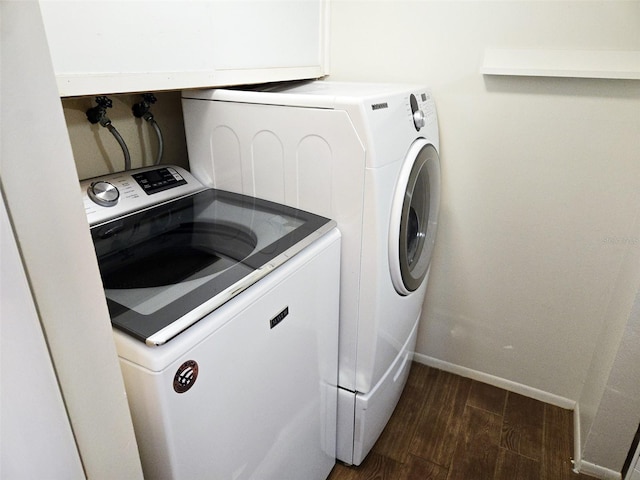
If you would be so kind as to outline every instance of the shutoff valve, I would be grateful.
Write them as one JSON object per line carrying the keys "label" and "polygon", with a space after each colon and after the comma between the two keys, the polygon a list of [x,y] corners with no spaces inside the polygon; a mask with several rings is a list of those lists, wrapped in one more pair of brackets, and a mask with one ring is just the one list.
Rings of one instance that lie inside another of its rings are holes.
{"label": "shutoff valve", "polygon": [[87,119],[93,124],[100,123],[104,127],[110,124],[111,122],[106,115],[107,108],[112,108],[112,100],[105,96],[97,96],[96,101],[97,105],[87,110],[86,113]]}
{"label": "shutoff valve", "polygon": [[142,118],[148,121],[148,120],[154,116],[150,112],[150,106],[157,101],[156,97],[150,93],[146,93],[141,96],[143,97],[142,101],[133,105],[132,110],[133,115],[137,118]]}

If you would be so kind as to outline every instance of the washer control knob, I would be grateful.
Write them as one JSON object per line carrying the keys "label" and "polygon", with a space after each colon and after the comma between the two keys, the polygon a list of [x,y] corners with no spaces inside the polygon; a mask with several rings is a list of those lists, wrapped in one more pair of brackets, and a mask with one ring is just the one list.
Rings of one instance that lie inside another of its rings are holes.
{"label": "washer control knob", "polygon": [[425,116],[423,111],[421,110],[416,110],[413,114],[413,118],[414,124],[417,130],[419,130],[424,127],[426,123],[425,120]]}
{"label": "washer control knob", "polygon": [[115,206],[118,202],[120,194],[118,189],[111,183],[104,181],[98,181],[91,183],[87,190],[89,198],[95,203],[104,207],[110,207]]}

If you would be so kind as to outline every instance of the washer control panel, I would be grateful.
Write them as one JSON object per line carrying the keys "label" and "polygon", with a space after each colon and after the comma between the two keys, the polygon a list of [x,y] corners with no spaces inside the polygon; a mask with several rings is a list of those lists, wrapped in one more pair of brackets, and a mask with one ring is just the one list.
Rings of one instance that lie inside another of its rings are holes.
{"label": "washer control panel", "polygon": [[140,172],[132,175],[133,179],[139,184],[147,195],[150,195],[182,185],[187,183],[183,176],[175,170],[175,168],[167,167],[169,168],[162,168]]}
{"label": "washer control panel", "polygon": [[182,196],[197,192],[204,189],[204,185],[184,169],[176,166],[154,166],[107,175],[83,181],[80,185],[86,214],[90,225],[95,225],[132,212]]}

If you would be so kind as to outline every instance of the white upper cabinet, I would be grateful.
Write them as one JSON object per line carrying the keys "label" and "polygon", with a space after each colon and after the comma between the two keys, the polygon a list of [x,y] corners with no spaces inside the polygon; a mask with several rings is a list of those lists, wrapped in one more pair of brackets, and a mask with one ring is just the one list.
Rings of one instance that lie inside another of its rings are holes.
{"label": "white upper cabinet", "polygon": [[120,1],[116,0],[78,1],[40,0],[42,14],[61,97],[68,96],[204,87],[310,78],[316,78],[327,73],[328,0],[247,0],[171,1]]}

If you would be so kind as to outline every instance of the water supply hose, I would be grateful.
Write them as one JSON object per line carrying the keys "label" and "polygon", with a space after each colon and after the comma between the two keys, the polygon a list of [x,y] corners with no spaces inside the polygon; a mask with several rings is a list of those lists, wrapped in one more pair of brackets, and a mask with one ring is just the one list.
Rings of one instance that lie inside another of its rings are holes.
{"label": "water supply hose", "polygon": [[157,99],[153,94],[149,93],[142,94],[142,101],[132,106],[132,114],[137,118],[141,118],[148,122],[153,128],[156,134],[158,145],[158,150],[156,158],[155,165],[160,164],[163,156],[164,144],[163,137],[159,126],[154,119],[153,114],[149,111],[152,104],[156,103]]}
{"label": "water supply hose", "polygon": [[118,131],[112,124],[111,120],[106,115],[106,109],[112,107],[112,102],[107,96],[97,96],[96,101],[97,105],[87,110],[86,113],[87,119],[93,124],[99,123],[102,127],[106,127],[114,137],[122,149],[124,157],[124,166],[125,170],[131,170],[131,160],[129,151],[124,140]]}
{"label": "water supply hose", "polygon": [[120,134],[110,121],[104,126],[105,126],[115,138],[119,144],[123,152],[124,158],[124,170],[131,170],[131,161],[130,154],[125,142]]}
{"label": "water supply hose", "polygon": [[163,139],[162,133],[158,124],[153,117],[153,116],[150,112],[143,117],[147,122],[151,124],[156,134],[158,142],[158,150],[156,158],[155,165],[160,165],[163,155],[164,144]]}

